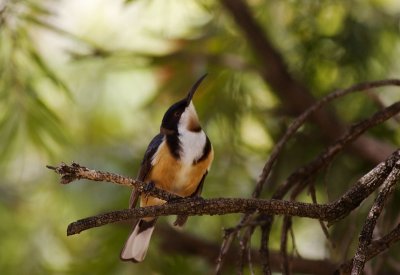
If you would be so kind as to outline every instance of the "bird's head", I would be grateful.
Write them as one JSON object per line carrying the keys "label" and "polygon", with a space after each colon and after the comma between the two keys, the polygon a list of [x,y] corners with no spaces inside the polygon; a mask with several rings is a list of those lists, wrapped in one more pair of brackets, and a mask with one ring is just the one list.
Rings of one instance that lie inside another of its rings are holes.
{"label": "bird's head", "polygon": [[199,121],[195,108],[192,102],[192,98],[198,87],[202,81],[206,76],[206,74],[197,80],[190,90],[185,98],[177,102],[170,107],[164,115],[160,129],[160,132],[167,135],[176,134],[186,130],[187,131],[197,132],[201,131],[201,127]]}

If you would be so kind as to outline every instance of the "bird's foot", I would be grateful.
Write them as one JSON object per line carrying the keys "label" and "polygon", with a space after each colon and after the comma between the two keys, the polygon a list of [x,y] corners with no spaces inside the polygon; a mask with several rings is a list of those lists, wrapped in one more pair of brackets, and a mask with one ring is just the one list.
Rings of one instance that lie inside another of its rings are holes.
{"label": "bird's foot", "polygon": [[151,191],[155,188],[155,183],[152,181],[150,181],[150,183],[149,181],[143,189],[144,194],[145,193],[149,193]]}

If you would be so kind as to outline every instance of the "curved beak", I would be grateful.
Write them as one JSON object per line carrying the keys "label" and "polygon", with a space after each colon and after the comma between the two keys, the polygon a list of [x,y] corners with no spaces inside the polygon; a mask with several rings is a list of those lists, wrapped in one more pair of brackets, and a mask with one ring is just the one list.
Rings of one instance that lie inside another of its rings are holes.
{"label": "curved beak", "polygon": [[205,74],[197,80],[190,90],[186,98],[186,102],[187,106],[189,105],[194,95],[194,94],[199,86],[203,80],[207,75],[207,73]]}

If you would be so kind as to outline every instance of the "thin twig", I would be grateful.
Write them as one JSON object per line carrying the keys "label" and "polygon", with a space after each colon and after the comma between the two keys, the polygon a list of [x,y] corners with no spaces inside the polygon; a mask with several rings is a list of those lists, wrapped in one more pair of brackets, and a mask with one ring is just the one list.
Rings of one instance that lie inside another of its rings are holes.
{"label": "thin twig", "polygon": [[332,102],[334,100],[354,92],[363,92],[375,88],[387,86],[400,86],[400,79],[387,79],[389,80],[384,80],[362,83],[354,85],[348,88],[342,89],[337,90],[331,93],[319,100],[313,105],[306,110],[291,123],[283,137],[279,141],[274,147],[264,167],[253,193],[253,197],[258,197],[261,193],[263,186],[267,179],[277,158],[280,154],[283,148],[287,142],[297,131],[305,122],[310,116],[322,107],[328,103]]}
{"label": "thin twig", "polygon": [[[372,241],[370,245],[366,248],[365,255],[366,261],[370,260],[371,259],[383,252],[387,250],[395,243],[400,241],[400,222],[393,230],[386,235],[381,238],[377,240]],[[336,270],[336,274],[350,274],[351,271],[353,266],[353,262],[354,258],[353,258],[341,265],[337,271]]]}
{"label": "thin twig", "polygon": [[295,254],[299,257],[302,258],[298,249],[297,250],[296,240],[293,228],[293,226],[291,226],[290,229],[290,235],[292,243],[292,247],[293,253],[290,254],[292,254],[291,256],[292,258],[294,253]]}
{"label": "thin twig", "polygon": [[254,275],[254,273],[255,275],[252,261],[252,257],[251,242],[251,234],[249,234],[248,246],[247,253],[247,257],[249,269],[250,275]]}
{"label": "thin twig", "polygon": [[229,251],[229,247],[230,247],[232,242],[234,238],[234,234],[226,233],[225,234],[222,243],[220,246],[219,253],[216,261],[216,265],[215,274],[218,275],[220,274],[223,264],[223,262],[225,258]]}
{"label": "thin twig", "polygon": [[49,169],[54,170],[57,174],[61,175],[60,184],[68,184],[76,180],[85,179],[95,181],[102,181],[114,183],[120,185],[131,187],[135,187],[140,192],[144,192],[149,195],[162,199],[166,201],[171,201],[183,198],[176,195],[155,187],[150,184],[135,180],[131,178],[108,172],[103,172],[89,169],[76,163],[69,165],[62,163],[56,167],[48,165],[46,167]]}
{"label": "thin twig", "polygon": [[266,221],[266,223],[265,224],[261,226],[261,230],[260,251],[261,262],[262,266],[263,274],[267,275],[271,275],[271,268],[268,244],[269,244],[269,233],[271,229],[272,225],[273,216],[269,215],[261,214],[259,218]]}
{"label": "thin twig", "polygon": [[400,175],[400,162],[397,162],[392,171],[385,181],[382,189],[379,193],[370,211],[360,234],[359,241],[359,245],[353,261],[353,268],[351,274],[354,275],[358,275],[362,273],[366,259],[366,250],[367,246],[371,243],[373,232],[377,221],[382,211],[387,198],[392,193],[394,185],[398,182]]}
{"label": "thin twig", "polygon": [[239,254],[239,266],[238,271],[241,275],[243,272],[245,263],[248,263],[250,273],[253,274],[252,268],[251,255],[251,238],[253,233],[252,228],[254,227],[247,227],[245,231],[243,233],[241,237],[239,237],[239,243],[240,247]]}
{"label": "thin twig", "polygon": [[287,216],[285,216],[283,220],[282,231],[281,238],[280,251],[282,259],[282,273],[286,275],[290,275],[291,274],[289,264],[288,252],[287,251],[288,233],[292,225],[292,221],[291,217]]}
{"label": "thin twig", "polygon": [[[327,227],[323,221],[321,220],[319,220],[320,225],[323,232],[325,236],[330,243],[333,248],[333,244],[330,238],[329,232]],[[317,200],[315,186],[314,184],[310,184],[310,185],[309,189],[311,198],[313,203],[316,204],[318,203]]]}
{"label": "thin twig", "polygon": [[228,252],[230,247],[233,240],[237,234],[242,228],[247,226],[251,223],[250,220],[251,215],[244,215],[241,219],[239,223],[234,227],[225,229],[224,237],[221,245],[219,254],[216,261],[216,267],[215,274],[219,274],[221,269],[222,268],[225,256]]}
{"label": "thin twig", "polygon": [[247,261],[247,252],[249,248],[248,245],[248,241],[251,237],[251,235],[248,230],[248,227],[243,233],[241,237],[239,237],[239,248],[238,266],[238,270],[237,268],[238,275],[242,275],[244,270],[245,264]]}
{"label": "thin twig", "polygon": [[378,111],[373,115],[371,117],[352,125],[338,140],[328,147],[312,161],[293,172],[287,179],[278,189],[273,196],[274,199],[280,199],[295,185],[299,183],[303,183],[307,181],[319,171],[332,161],[332,160],[337,154],[343,150],[346,145],[352,142],[369,129],[385,121],[400,112],[400,102],[396,102],[390,106]]}

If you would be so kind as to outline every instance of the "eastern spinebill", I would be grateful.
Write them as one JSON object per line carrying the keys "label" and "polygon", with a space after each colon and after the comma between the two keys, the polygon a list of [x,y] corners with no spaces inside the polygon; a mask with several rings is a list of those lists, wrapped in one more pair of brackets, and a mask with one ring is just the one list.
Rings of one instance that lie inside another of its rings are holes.
{"label": "eastern spinebill", "polygon": [[[200,196],[205,178],[213,160],[213,150],[209,139],[201,127],[192,99],[198,87],[206,75],[199,78],[189,91],[186,97],[172,105],[164,115],[160,129],[160,133],[153,138],[146,151],[136,180],[153,184],[157,187],[182,197],[194,196],[192,197]],[[121,260],[128,261],[139,262],[143,261],[147,252],[150,240],[157,218],[151,217],[147,217],[139,220],[134,223],[133,229],[120,255]],[[140,194],[133,189],[130,200],[130,208],[135,208],[137,201],[140,195],[140,206],[143,207],[165,204],[165,201],[145,194]],[[175,225],[181,226],[187,221],[187,216],[178,216]]]}

